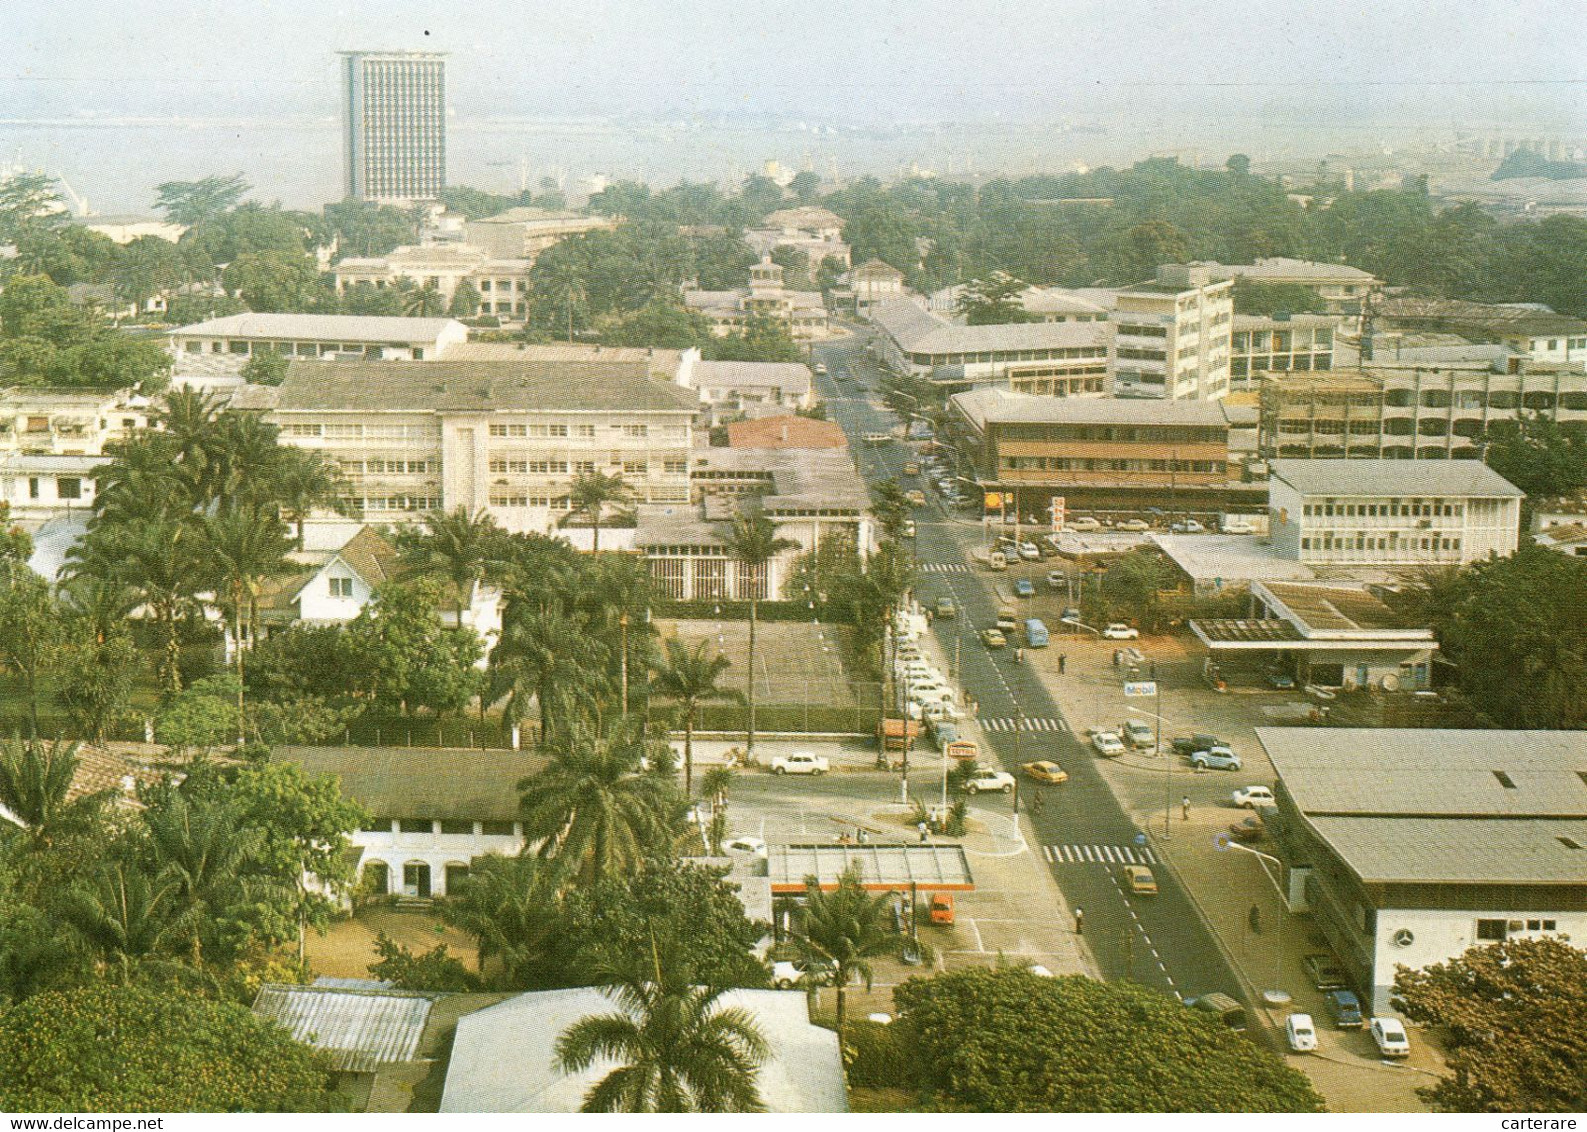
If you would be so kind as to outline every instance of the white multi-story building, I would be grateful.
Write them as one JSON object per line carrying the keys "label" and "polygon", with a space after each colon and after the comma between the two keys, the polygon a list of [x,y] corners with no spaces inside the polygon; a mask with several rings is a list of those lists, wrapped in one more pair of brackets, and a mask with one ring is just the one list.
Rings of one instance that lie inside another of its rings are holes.
{"label": "white multi-story building", "polygon": [[233,402],[239,407],[266,410],[286,443],[317,450],[338,464],[351,485],[350,508],[368,520],[400,521],[434,509],[488,510],[506,529],[546,531],[570,511],[570,490],[575,476],[596,471],[622,477],[637,503],[687,502],[693,421],[699,400],[693,390],[653,377],[646,362],[435,362],[422,365],[345,361],[294,363],[281,387],[250,387]]}
{"label": "white multi-story building", "polygon": [[1524,493],[1481,462],[1363,459],[1325,460],[1280,460],[1270,463],[1269,499],[1270,533],[1274,549],[1285,556],[1312,565],[1383,567],[1464,564],[1514,552],[1518,544],[1520,503]]}
{"label": "white multi-story building", "polygon": [[898,299],[877,304],[870,317],[881,332],[879,348],[882,359],[896,371],[958,388],[1000,384],[1018,392],[1049,396],[1104,396],[1108,387],[1112,334],[1107,322],[1043,322],[968,326],[952,323],[910,300]]}
{"label": "white multi-story building", "polygon": [[126,391],[103,393],[69,389],[13,388],[0,391],[0,498],[14,519],[33,520],[90,508],[96,495],[96,473],[111,459],[103,453],[107,443],[125,438],[148,425],[149,409],[147,399]]}
{"label": "white multi-story building", "polygon": [[1189,266],[1206,269],[1214,279],[1243,279],[1256,283],[1273,285],[1286,284],[1307,287],[1319,295],[1329,313],[1359,313],[1368,297],[1381,290],[1383,283],[1368,272],[1348,265],[1307,261],[1284,257],[1270,257],[1245,265],[1227,265],[1214,262],[1198,263]]}
{"label": "white multi-story building", "polygon": [[344,185],[347,198],[390,203],[402,203],[437,199],[446,184],[446,126],[445,55],[432,52],[344,52],[341,99],[343,116]]}
{"label": "white multi-story building", "polygon": [[383,257],[351,257],[340,260],[332,269],[338,293],[362,282],[382,289],[406,278],[417,288],[435,290],[449,304],[459,285],[467,281],[479,293],[479,313],[517,320],[526,314],[531,262],[526,259],[496,259],[483,249],[462,245],[401,246]]}
{"label": "white multi-story building", "polygon": [[1394,975],[1400,966],[1415,970],[1457,958],[1469,949],[1518,938],[1583,939],[1587,927],[1587,794],[1580,779],[1587,762],[1587,733],[1567,731],[1295,728],[1261,728],[1256,733],[1276,772],[1276,810],[1266,824],[1276,843],[1288,911],[1305,911],[1332,947],[1368,1013],[1391,1012]]}
{"label": "white multi-story building", "polygon": [[257,353],[274,353],[294,358],[351,357],[392,360],[431,360],[441,357],[450,346],[467,341],[467,327],[454,319],[284,313],[247,313],[207,320],[170,331],[170,349],[174,355],[227,354],[244,358]]}
{"label": "white multi-story building", "polygon": [[1112,316],[1114,371],[1113,391],[1119,396],[1164,398],[1172,400],[1219,400],[1228,393],[1233,313],[1232,282],[1215,280],[1205,269],[1196,266],[1168,265],[1159,268],[1155,280],[1118,290]]}

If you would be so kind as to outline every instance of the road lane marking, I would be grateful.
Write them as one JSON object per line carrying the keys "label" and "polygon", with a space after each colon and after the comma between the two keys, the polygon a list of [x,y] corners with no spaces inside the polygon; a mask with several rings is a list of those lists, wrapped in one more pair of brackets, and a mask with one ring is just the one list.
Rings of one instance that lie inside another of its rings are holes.
{"label": "road lane marking", "polygon": [[1043,853],[1050,862],[1057,864],[1109,864],[1157,864],[1155,856],[1149,848],[1141,846],[1086,844],[1058,844],[1054,845],[1043,845]]}

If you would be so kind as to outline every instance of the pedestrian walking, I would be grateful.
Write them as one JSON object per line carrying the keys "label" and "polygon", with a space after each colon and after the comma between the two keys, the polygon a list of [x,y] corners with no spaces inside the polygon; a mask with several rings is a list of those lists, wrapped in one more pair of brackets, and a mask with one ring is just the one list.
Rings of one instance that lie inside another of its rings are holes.
{"label": "pedestrian walking", "polygon": [[929,831],[927,823],[923,821],[918,823],[917,828],[919,835],[919,842],[926,843],[929,837]]}
{"label": "pedestrian walking", "polygon": [[1182,798],[1182,819],[1188,822],[1190,813],[1191,801],[1188,795]]}
{"label": "pedestrian walking", "polygon": [[1060,654],[1058,660],[1058,670],[1060,675],[1065,674],[1066,670],[1067,657],[1066,654]]}
{"label": "pedestrian walking", "polygon": [[1076,905],[1074,912],[1075,933],[1079,935],[1083,934],[1083,924],[1084,920],[1083,909]]}

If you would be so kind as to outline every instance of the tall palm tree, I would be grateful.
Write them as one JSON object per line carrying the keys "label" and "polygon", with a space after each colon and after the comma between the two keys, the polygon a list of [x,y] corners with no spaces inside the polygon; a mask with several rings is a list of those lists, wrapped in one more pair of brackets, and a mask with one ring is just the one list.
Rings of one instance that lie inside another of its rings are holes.
{"label": "tall palm tree", "polygon": [[95,526],[87,538],[68,554],[68,570],[72,578],[85,578],[101,584],[126,586],[136,606],[145,607],[157,626],[165,647],[158,671],[169,696],[180,692],[181,624],[196,606],[196,594],[205,587],[198,552],[201,536],[195,524],[161,515],[141,521]]}
{"label": "tall palm tree", "polygon": [[589,1089],[580,1110],[590,1112],[764,1112],[758,1088],[759,1069],[770,1053],[770,1046],[748,1010],[718,1004],[725,988],[694,985],[693,973],[671,931],[659,938],[653,927],[649,952],[608,957],[602,977],[609,996],[615,999],[618,1012],[582,1018],[561,1034],[556,1043],[557,1067],[564,1073],[584,1072],[599,1059],[623,1062]]}
{"label": "tall palm tree", "polygon": [[281,509],[292,516],[295,526],[295,541],[298,549],[303,549],[305,520],[310,511],[317,507],[344,510],[343,500],[348,490],[347,483],[336,466],[319,453],[308,449],[282,448],[279,454],[270,491]]}
{"label": "tall palm tree", "polygon": [[582,514],[589,517],[592,525],[592,553],[599,553],[599,538],[603,516],[607,506],[624,502],[630,498],[630,490],[620,475],[608,475],[599,471],[593,471],[575,476],[570,492],[571,510],[569,516]]}
{"label": "tall palm tree", "polygon": [[258,597],[266,579],[286,572],[292,567],[286,557],[293,545],[280,519],[260,512],[233,509],[202,519],[203,551],[224,595],[221,607],[231,624],[237,681],[237,722],[239,743],[245,742],[246,723],[244,699],[245,655],[257,636]]}
{"label": "tall palm tree", "polygon": [[815,877],[807,877],[804,931],[796,942],[804,960],[831,965],[836,993],[836,1027],[841,1041],[845,1019],[846,987],[858,976],[869,990],[874,974],[870,961],[896,949],[901,941],[891,914],[892,893],[870,894],[861,886],[858,865],[845,872],[834,889],[824,891]]}
{"label": "tall palm tree", "polygon": [[759,510],[744,510],[735,515],[726,542],[730,555],[742,568],[739,575],[739,597],[743,598],[743,590],[747,588],[750,611],[748,646],[748,665],[746,758],[752,761],[755,756],[755,725],[756,721],[755,672],[758,604],[762,597],[767,576],[768,564],[781,552],[796,548],[800,544],[776,534],[776,524]]}
{"label": "tall palm tree", "polygon": [[463,617],[474,588],[500,560],[501,531],[494,518],[484,508],[471,515],[463,506],[448,512],[436,510],[425,514],[418,529],[404,530],[398,537],[398,548],[405,564],[425,574],[445,579],[451,586],[454,597],[457,628],[463,628]]}
{"label": "tall palm tree", "polygon": [[55,742],[46,745],[38,739],[0,741],[0,809],[26,832],[31,849],[45,851],[65,837],[92,832],[98,825],[105,807],[117,793],[112,789],[72,796],[72,788],[80,761],[80,744]]}
{"label": "tall palm tree", "polygon": [[509,598],[496,648],[492,650],[489,675],[491,701],[508,696],[504,718],[509,725],[522,717],[521,703],[531,693],[538,701],[542,744],[576,726],[581,719],[598,713],[608,669],[604,642],[590,635],[586,623],[554,597],[539,602],[514,593]]}
{"label": "tall palm tree", "polygon": [[642,773],[643,742],[634,728],[611,740],[598,740],[581,727],[563,734],[553,749],[550,765],[519,783],[526,841],[539,844],[539,857],[561,859],[580,883],[591,883],[604,877],[637,869],[648,855],[672,841],[678,808],[674,786],[657,775]]}
{"label": "tall palm tree", "polygon": [[685,729],[685,796],[692,796],[692,738],[700,704],[707,701],[742,699],[742,695],[735,690],[718,687],[716,682],[732,663],[719,653],[710,656],[706,655],[707,641],[700,641],[692,651],[679,640],[670,637],[665,643],[667,658],[665,663],[655,671],[654,692],[675,702],[681,708]]}
{"label": "tall palm tree", "polygon": [[637,651],[642,672],[650,655],[650,641],[655,631],[648,618],[651,587],[649,568],[643,559],[630,555],[609,555],[591,559],[578,573],[581,611],[588,617],[593,631],[604,640],[616,635],[619,640],[617,677],[622,718],[628,715],[631,663]]}
{"label": "tall palm tree", "polygon": [[278,444],[279,429],[256,412],[225,411],[216,420],[213,434],[207,446],[205,474],[198,479],[201,503],[206,504],[212,499],[222,512],[242,508],[256,510],[277,505],[275,485],[285,449]]}

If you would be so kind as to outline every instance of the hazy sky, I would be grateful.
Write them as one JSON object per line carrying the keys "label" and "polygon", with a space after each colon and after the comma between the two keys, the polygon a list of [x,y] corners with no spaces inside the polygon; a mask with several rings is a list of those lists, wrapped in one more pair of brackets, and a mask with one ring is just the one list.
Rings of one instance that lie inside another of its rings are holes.
{"label": "hazy sky", "polygon": [[448,51],[452,106],[458,115],[765,112],[869,120],[1059,117],[1100,107],[1193,104],[1209,96],[1230,107],[1426,106],[1431,120],[1507,107],[1535,108],[1555,128],[1587,128],[1587,27],[1582,0],[1321,0],[1055,0],[1021,3],[954,0],[395,0],[254,0],[227,4],[187,0],[4,0],[0,12],[0,118],[83,113],[334,113],[334,51],[345,48],[431,48]]}

